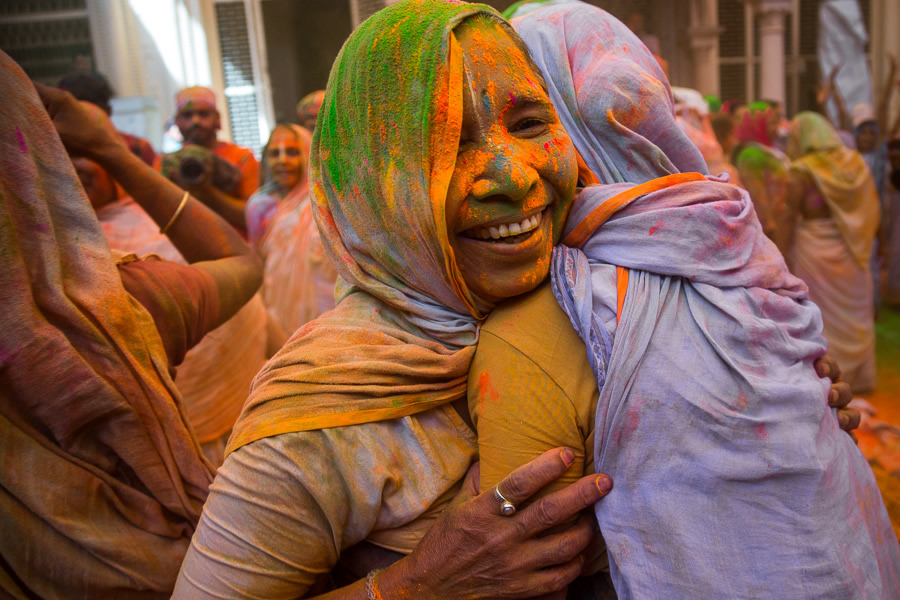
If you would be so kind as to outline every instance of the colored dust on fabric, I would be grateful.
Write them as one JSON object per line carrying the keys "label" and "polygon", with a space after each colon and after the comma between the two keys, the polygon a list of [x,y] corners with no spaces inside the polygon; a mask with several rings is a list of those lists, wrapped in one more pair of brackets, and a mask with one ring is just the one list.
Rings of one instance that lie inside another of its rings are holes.
{"label": "colored dust on fabric", "polygon": [[8,55],[0,51],[0,186],[0,288],[0,454],[5,460],[0,489],[0,553],[5,560],[4,572],[16,572],[34,597],[118,597],[139,586],[146,595],[169,595],[215,472],[203,457],[168,370],[166,351],[152,317],[126,290],[95,215],[68,156],[32,83]]}
{"label": "colored dust on fabric", "polygon": [[310,164],[311,198],[324,249],[339,273],[339,302],[335,309],[299,329],[259,375],[229,445],[228,452],[257,439],[277,434],[378,421],[410,415],[463,398],[479,322],[491,307],[471,295],[458,269],[449,244],[445,210],[446,196],[456,159],[462,122],[463,56],[452,30],[468,16],[498,14],[487,6],[436,0],[406,0],[379,11],[350,36],[334,64],[313,139]]}

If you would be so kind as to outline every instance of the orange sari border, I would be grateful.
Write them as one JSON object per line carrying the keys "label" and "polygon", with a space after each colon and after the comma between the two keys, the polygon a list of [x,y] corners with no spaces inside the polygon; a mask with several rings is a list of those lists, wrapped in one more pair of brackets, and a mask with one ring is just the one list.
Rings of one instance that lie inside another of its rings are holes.
{"label": "orange sari border", "polygon": [[647,194],[685,183],[706,180],[705,176],[699,173],[676,173],[637,185],[611,198],[599,206],[589,214],[564,238],[563,244],[570,247],[581,247],[593,232],[610,218],[614,213],[638,198]]}

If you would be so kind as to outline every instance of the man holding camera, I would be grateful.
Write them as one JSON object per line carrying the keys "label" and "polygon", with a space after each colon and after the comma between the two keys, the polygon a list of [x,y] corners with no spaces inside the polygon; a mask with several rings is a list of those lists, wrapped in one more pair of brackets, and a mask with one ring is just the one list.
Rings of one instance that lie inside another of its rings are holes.
{"label": "man holding camera", "polygon": [[176,95],[176,111],[175,122],[184,138],[184,147],[180,151],[157,158],[154,166],[167,177],[218,213],[242,233],[245,229],[244,207],[247,200],[259,186],[259,165],[251,150],[217,139],[217,130],[221,128],[214,92],[207,87],[195,86],[180,90]]}

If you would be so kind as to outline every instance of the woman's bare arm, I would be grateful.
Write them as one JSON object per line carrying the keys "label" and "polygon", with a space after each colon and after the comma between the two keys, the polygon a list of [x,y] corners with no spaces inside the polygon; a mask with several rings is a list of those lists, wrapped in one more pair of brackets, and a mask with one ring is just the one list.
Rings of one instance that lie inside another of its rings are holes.
{"label": "woman's bare arm", "polygon": [[[67,92],[36,84],[37,89],[64,144],[72,154],[84,156],[100,164],[131,196],[161,228],[169,223],[185,196],[185,191],[161,175],[134,155],[121,143],[108,123],[99,123]],[[194,267],[202,269],[212,275],[218,287],[222,322],[236,313],[257,291],[262,281],[262,265],[257,255],[225,220],[198,200],[188,196],[185,206],[166,233],[178,250]]]}

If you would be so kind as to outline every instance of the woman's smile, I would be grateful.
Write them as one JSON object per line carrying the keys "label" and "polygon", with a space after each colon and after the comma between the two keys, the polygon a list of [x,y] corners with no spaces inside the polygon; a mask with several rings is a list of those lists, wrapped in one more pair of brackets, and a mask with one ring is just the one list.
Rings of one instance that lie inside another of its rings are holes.
{"label": "woman's smile", "polygon": [[[447,228],[456,263],[469,289],[483,299],[494,302],[524,293],[536,287],[547,275],[555,235],[561,228],[573,197],[577,175],[574,150],[543,88],[535,82],[541,79],[530,66],[524,53],[504,30],[495,24],[475,21],[463,24],[454,31],[464,55],[463,117],[456,165],[449,186],[446,204]],[[489,64],[479,58],[489,54],[497,55],[497,61]]]}

